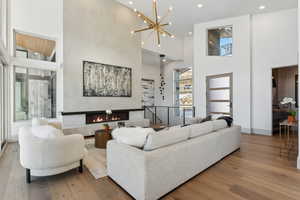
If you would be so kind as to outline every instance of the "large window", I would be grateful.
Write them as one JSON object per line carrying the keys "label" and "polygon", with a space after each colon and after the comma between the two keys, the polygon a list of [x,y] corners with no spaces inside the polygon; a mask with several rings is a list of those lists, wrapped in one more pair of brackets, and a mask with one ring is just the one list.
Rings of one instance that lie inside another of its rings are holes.
{"label": "large window", "polygon": [[30,59],[46,61],[51,62],[56,62],[56,42],[55,40],[51,40],[44,37],[39,37],[32,35],[15,31],[14,33],[15,41],[15,57],[23,58],[26,59]]}
{"label": "large window", "polygon": [[192,70],[189,68],[185,68],[187,69],[180,70],[176,70],[175,75],[175,105],[177,106],[184,107],[188,107],[193,105],[193,100],[192,95],[193,97],[192,90]]}
{"label": "large window", "polygon": [[36,69],[31,68],[15,67],[15,120],[28,120],[34,118],[56,118],[56,72],[53,71]]}
{"label": "large window", "polygon": [[207,46],[208,52],[208,56],[232,56],[232,46],[233,42],[232,33],[232,26],[225,26],[227,27],[222,27],[208,30],[208,48]]}

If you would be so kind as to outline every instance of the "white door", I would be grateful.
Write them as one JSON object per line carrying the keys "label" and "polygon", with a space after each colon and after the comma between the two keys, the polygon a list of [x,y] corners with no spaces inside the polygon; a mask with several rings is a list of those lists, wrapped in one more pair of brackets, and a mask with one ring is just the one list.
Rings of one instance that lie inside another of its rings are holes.
{"label": "white door", "polygon": [[217,116],[221,115],[230,116],[232,116],[233,111],[232,108],[233,101],[232,103],[232,73],[227,73],[229,74],[223,74],[211,76],[207,76],[206,80],[207,88],[207,115]]}

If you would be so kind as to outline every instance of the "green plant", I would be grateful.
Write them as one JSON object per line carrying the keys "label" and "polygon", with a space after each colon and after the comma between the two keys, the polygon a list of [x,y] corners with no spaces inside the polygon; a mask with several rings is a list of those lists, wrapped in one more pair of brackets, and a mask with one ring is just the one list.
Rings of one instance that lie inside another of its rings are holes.
{"label": "green plant", "polygon": [[297,113],[295,110],[291,110],[287,113],[291,116],[296,117]]}
{"label": "green plant", "polygon": [[109,129],[110,128],[109,124],[104,124],[102,125],[104,129]]}

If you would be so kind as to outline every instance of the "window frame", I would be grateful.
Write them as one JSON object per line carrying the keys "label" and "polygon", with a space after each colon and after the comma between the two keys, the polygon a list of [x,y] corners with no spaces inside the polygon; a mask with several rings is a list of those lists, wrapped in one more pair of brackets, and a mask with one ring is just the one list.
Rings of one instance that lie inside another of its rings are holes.
{"label": "window frame", "polygon": [[17,123],[19,122],[31,120],[28,115],[28,112],[26,115],[26,119],[22,120],[16,120],[16,94],[15,96],[16,88],[16,68],[21,68],[26,69],[26,86],[27,84],[26,92],[28,95],[29,79],[28,74],[30,69],[43,70],[51,71],[56,73],[56,80],[55,85],[56,83],[55,98],[56,103],[55,106],[55,116],[47,119],[56,119],[58,115],[57,108],[57,93],[58,95],[57,89],[57,85],[58,81],[57,77],[58,75],[58,71],[56,70],[39,67],[40,68],[33,67],[21,66],[17,65],[13,65],[13,102],[13,122]]}
{"label": "window frame", "polygon": [[[17,29],[13,29],[13,36],[12,55],[14,59],[20,60],[26,62],[42,62],[49,65],[55,66],[59,66],[59,59],[60,59],[58,55],[59,55],[58,49],[58,39],[55,37],[51,37],[39,34],[28,32]],[[27,57],[28,58],[22,58],[16,57],[16,35],[17,33],[26,35],[43,39],[55,41],[55,48],[56,58],[55,62],[48,61],[42,60],[31,59]]]}

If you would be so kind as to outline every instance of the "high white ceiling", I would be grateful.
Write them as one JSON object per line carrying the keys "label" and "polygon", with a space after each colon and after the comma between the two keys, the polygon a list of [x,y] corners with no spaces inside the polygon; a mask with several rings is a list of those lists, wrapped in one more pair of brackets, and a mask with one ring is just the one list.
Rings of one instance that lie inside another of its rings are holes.
{"label": "high white ceiling", "polygon": [[[247,14],[255,14],[260,13],[271,12],[285,9],[296,8],[297,6],[297,0],[158,0],[158,11],[160,16],[163,16],[171,5],[173,7],[173,11],[170,16],[170,17],[166,19],[166,22],[171,21],[173,25],[167,29],[173,33],[178,36],[183,36],[188,35],[188,32],[193,31],[193,24],[224,18],[244,15]],[[117,1],[133,9],[135,8],[148,16],[152,16],[152,0],[118,0]],[[260,10],[258,7],[262,5],[266,6],[265,10]],[[203,6],[201,9],[196,6],[201,3]],[[131,1],[132,3],[130,6],[129,2]]]}

